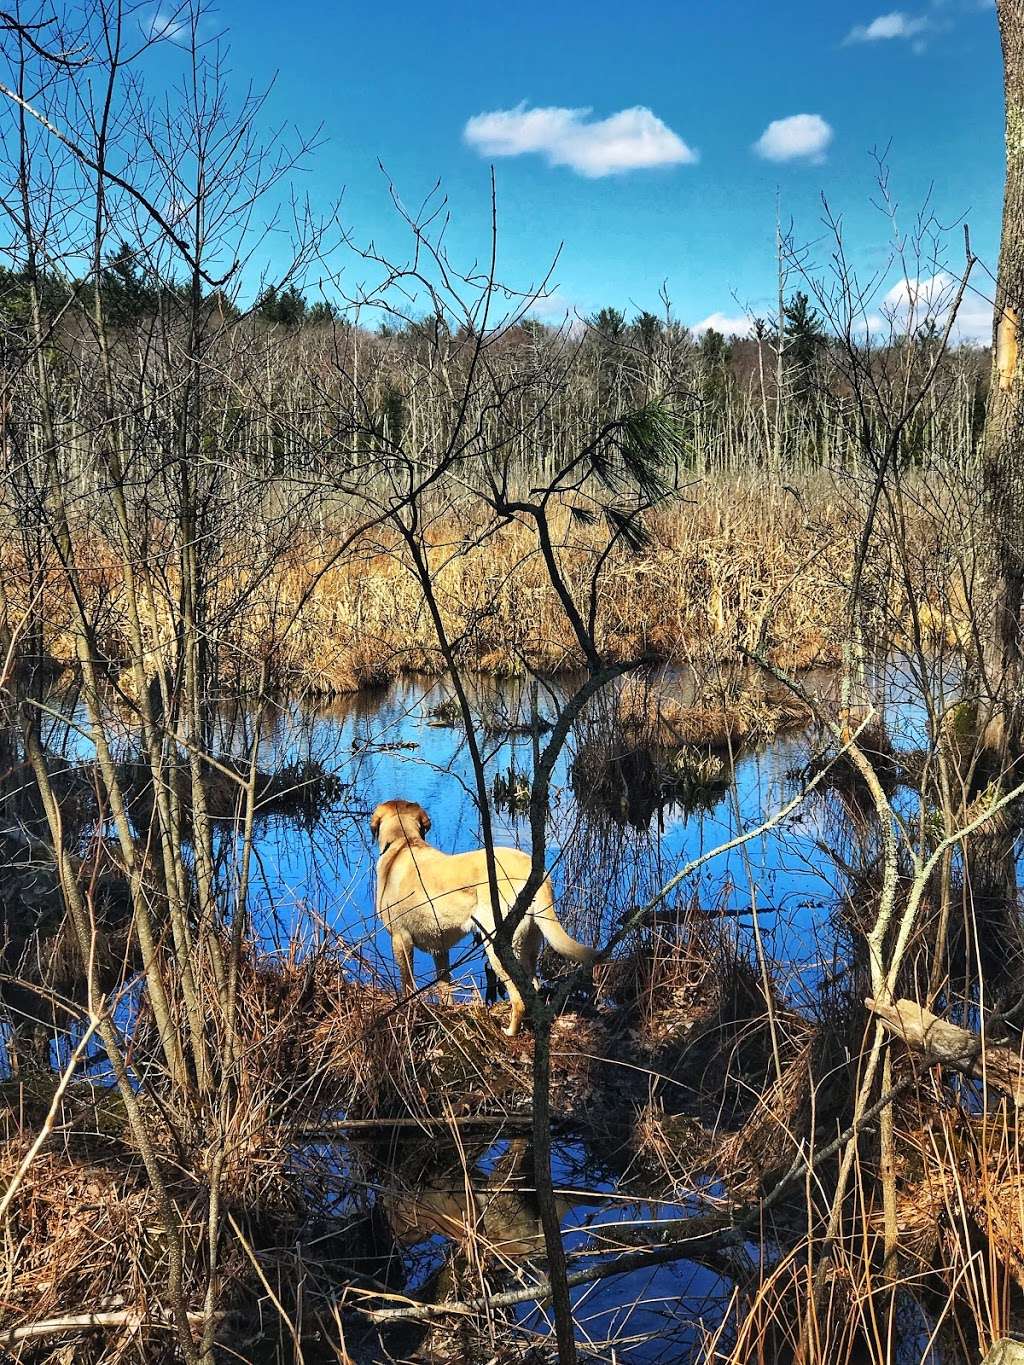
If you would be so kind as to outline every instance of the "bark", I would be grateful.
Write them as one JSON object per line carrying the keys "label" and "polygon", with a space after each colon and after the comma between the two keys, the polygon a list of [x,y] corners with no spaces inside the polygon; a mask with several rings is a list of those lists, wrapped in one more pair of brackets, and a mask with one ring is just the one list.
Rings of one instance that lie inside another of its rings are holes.
{"label": "bark", "polygon": [[1002,236],[997,281],[991,389],[983,438],[983,462],[989,510],[994,593],[987,665],[989,688],[997,702],[989,727],[986,746],[1005,764],[1008,746],[1020,734],[1022,661],[1021,608],[1024,601],[1024,526],[1021,515],[1024,504],[1024,369],[1020,362],[1020,325],[1024,310],[1024,11],[1019,0],[998,0],[998,16],[1004,57],[1006,173]]}
{"label": "bark", "polygon": [[551,1161],[550,1068],[551,1016],[537,1001],[531,1013],[534,1033],[533,1078],[533,1116],[532,1120],[533,1162],[537,1198],[547,1255],[551,1299],[554,1315],[559,1365],[576,1365],[578,1358],[575,1340],[573,1309],[559,1212],[554,1193]]}
{"label": "bark", "polygon": [[[1024,13],[1019,0],[998,0],[997,9],[1004,61],[1006,172],[1001,244],[996,290],[991,385],[982,444],[992,584],[992,603],[985,644],[984,671],[988,704],[976,777],[976,789],[1002,777],[1021,750],[1022,717],[1022,665],[1021,610],[1024,594],[1024,373],[1020,361],[1020,327],[1024,309]],[[970,858],[971,889],[975,908],[985,926],[997,926],[1008,907],[1016,903],[1017,887],[1014,848],[1018,824],[1009,811],[978,840]]]}

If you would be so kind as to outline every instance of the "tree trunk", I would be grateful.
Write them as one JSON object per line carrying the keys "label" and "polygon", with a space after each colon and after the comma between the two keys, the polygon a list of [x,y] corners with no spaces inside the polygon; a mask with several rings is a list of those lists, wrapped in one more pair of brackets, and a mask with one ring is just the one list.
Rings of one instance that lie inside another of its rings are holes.
{"label": "tree trunk", "polygon": [[1024,370],[1020,362],[1020,325],[1024,310],[1024,11],[1019,0],[997,0],[1005,70],[1005,106],[1006,175],[1003,222],[996,297],[991,389],[983,438],[983,459],[993,551],[994,595],[987,664],[989,688],[996,702],[986,737],[986,746],[1004,765],[1011,745],[1020,734],[1022,641],[1020,620],[1024,589]]}
{"label": "tree trunk", "polygon": [[[1022,717],[1022,664],[1021,609],[1024,596],[1024,369],[1020,362],[1020,327],[1024,309],[1024,13],[1019,0],[996,0],[1004,59],[1006,174],[1001,246],[995,304],[991,385],[982,442],[982,454],[988,517],[989,560],[992,583],[991,612],[986,628],[983,689],[987,703],[982,719],[981,752],[974,783],[976,792],[1002,778],[1021,750]],[[989,933],[1017,901],[1015,842],[1019,824],[1018,813],[1008,810],[976,842],[969,862],[972,899],[982,932]]]}

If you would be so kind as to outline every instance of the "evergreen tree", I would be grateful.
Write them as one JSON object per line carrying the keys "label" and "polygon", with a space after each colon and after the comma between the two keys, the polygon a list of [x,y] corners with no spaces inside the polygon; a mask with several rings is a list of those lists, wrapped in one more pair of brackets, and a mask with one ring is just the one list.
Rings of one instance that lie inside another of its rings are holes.
{"label": "evergreen tree", "polygon": [[613,343],[619,342],[625,338],[627,327],[625,315],[619,310],[613,307],[603,307],[589,321],[592,328],[603,340]]}
{"label": "evergreen tree", "polygon": [[812,370],[826,337],[824,323],[819,313],[814,309],[806,293],[798,291],[784,308],[784,334],[786,355],[792,365],[806,376]]}
{"label": "evergreen tree", "polygon": [[[31,320],[30,285],[28,271],[0,266],[0,329],[23,336],[27,333]],[[44,318],[54,317],[67,303],[70,291],[69,285],[51,273],[44,272],[37,276],[36,285]]]}
{"label": "evergreen tree", "polygon": [[296,286],[290,285],[282,290],[272,288],[266,292],[256,305],[256,313],[268,323],[289,327],[299,326],[306,318],[307,310],[306,300]]}
{"label": "evergreen tree", "polygon": [[661,320],[654,314],[645,310],[638,314],[633,324],[633,330],[640,345],[646,352],[650,352],[661,335],[663,328]]}
{"label": "evergreen tree", "polygon": [[718,409],[723,408],[732,382],[730,365],[732,350],[724,335],[710,326],[702,335],[699,345],[702,396],[707,403]]}
{"label": "evergreen tree", "polygon": [[105,319],[113,328],[123,328],[136,325],[145,318],[154,316],[159,309],[160,290],[147,281],[134,253],[127,243],[121,242],[115,252],[107,258],[101,270],[100,291]]}
{"label": "evergreen tree", "polygon": [[702,363],[709,368],[720,368],[728,363],[731,356],[731,348],[724,335],[712,327],[708,327],[702,335],[699,347]]}
{"label": "evergreen tree", "polygon": [[306,308],[303,321],[312,325],[324,325],[334,322],[337,318],[337,310],[331,302],[321,299]]}

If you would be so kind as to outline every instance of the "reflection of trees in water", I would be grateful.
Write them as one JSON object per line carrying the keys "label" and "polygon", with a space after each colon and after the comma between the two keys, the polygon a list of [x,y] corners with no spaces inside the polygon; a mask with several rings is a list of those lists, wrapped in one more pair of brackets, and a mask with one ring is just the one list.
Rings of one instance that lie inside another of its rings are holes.
{"label": "reflection of trees in water", "polygon": [[570,746],[569,780],[573,797],[572,826],[561,834],[560,881],[583,914],[591,913],[593,920],[581,923],[581,932],[597,934],[602,920],[605,929],[627,911],[650,898],[678,867],[666,856],[663,839],[669,817],[711,811],[724,799],[726,764],[687,746],[671,750],[623,731],[615,690],[609,687],[590,707],[574,728]]}
{"label": "reflection of trees in water", "polygon": [[629,909],[645,900],[664,880],[665,861],[657,826],[637,828],[602,816],[578,800],[570,827],[561,836],[562,853],[559,866],[559,883],[564,889],[562,903],[569,912],[577,912],[576,927],[587,941],[596,941]]}
{"label": "reflection of trees in water", "polygon": [[644,831],[656,822],[660,833],[664,828],[664,817],[670,812],[686,815],[713,811],[720,802],[727,786],[725,764],[709,753],[690,748],[673,750],[626,740],[609,743],[599,739],[586,741],[577,751],[572,767],[572,789],[581,807],[590,818]]}

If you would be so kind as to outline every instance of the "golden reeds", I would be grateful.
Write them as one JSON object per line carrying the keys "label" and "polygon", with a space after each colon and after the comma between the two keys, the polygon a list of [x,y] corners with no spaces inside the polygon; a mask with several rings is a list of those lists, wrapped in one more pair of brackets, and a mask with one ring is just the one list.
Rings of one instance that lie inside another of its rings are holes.
{"label": "golden reeds", "polygon": [[[817,501],[813,528],[791,495],[768,482],[719,476],[700,486],[693,497],[649,514],[650,542],[638,551],[616,548],[602,569],[598,596],[597,641],[602,657],[613,662],[645,657],[674,663],[736,660],[739,647],[759,649],[788,669],[836,662],[845,628],[843,579],[848,551],[842,506],[824,484],[806,490]],[[226,684],[252,685],[265,661],[276,684],[328,697],[382,684],[404,671],[438,672],[444,666],[420,586],[407,568],[397,537],[381,529],[344,547],[348,527],[335,517],[322,531],[295,537],[263,577],[246,568],[242,547],[221,546],[209,573],[225,626],[216,639],[219,667]],[[513,520],[479,541],[483,523],[448,509],[434,519],[427,548],[439,610],[462,665],[488,673],[511,675],[530,667],[550,672],[580,665],[580,650],[528,527]],[[116,555],[92,534],[80,545],[81,585],[98,620],[97,643],[116,678],[128,660],[128,604]],[[582,602],[607,536],[601,528],[575,524],[566,501],[551,517],[562,571]],[[153,606],[142,626],[150,648],[145,661],[148,677],[170,663],[177,589],[173,572],[154,574]],[[56,569],[44,584],[46,649],[59,663],[71,663],[76,653],[65,577]],[[13,609],[30,593],[10,545],[0,563]],[[896,588],[888,609],[893,620],[906,618]],[[937,550],[926,567],[937,573]]]}

